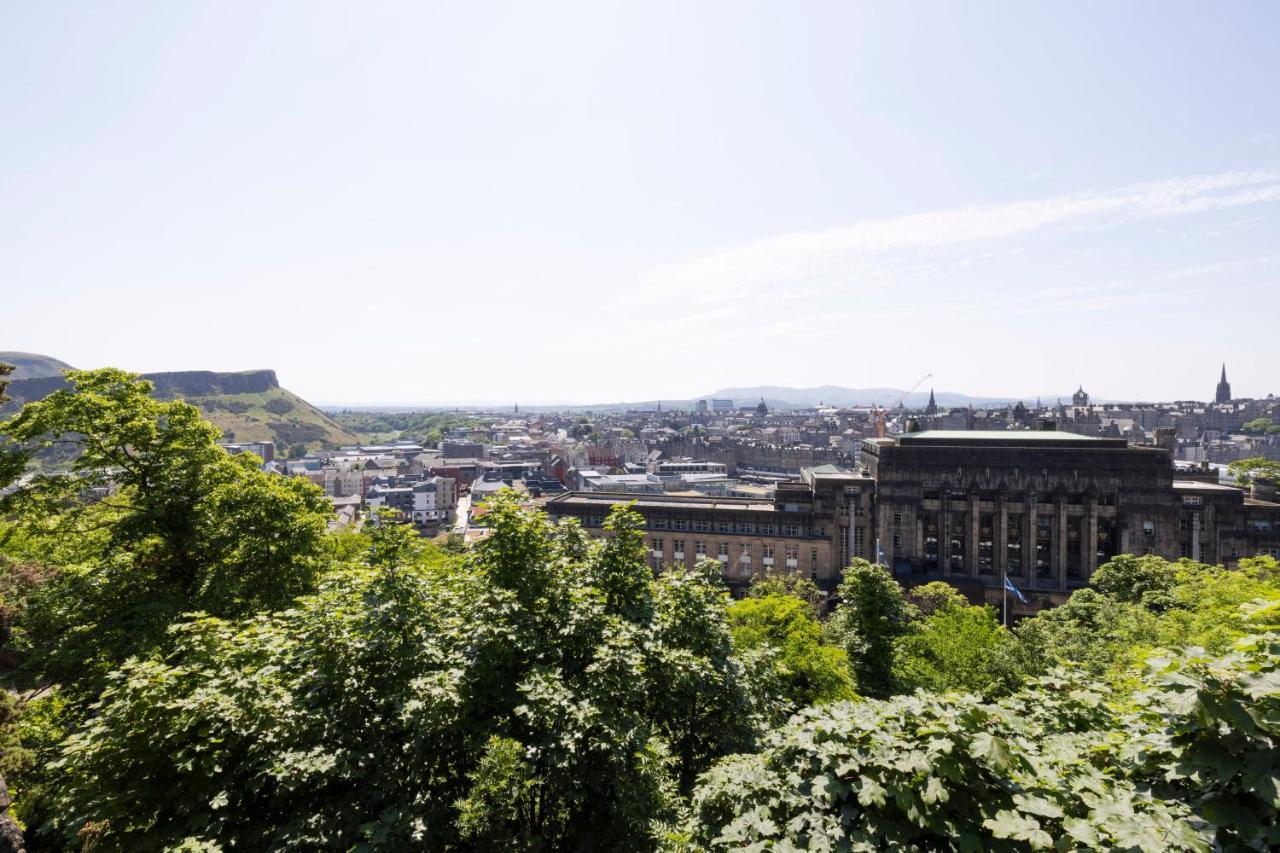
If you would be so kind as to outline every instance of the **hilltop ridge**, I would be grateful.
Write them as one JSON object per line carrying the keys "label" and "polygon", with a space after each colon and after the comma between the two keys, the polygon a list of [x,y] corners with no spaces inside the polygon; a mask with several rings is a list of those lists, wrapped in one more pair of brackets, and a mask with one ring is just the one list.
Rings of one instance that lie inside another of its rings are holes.
{"label": "hilltop ridge", "polygon": [[[308,449],[358,443],[361,439],[310,403],[281,386],[273,369],[258,369],[237,372],[193,371],[156,372],[141,375],[155,385],[154,396],[160,399],[183,399],[198,407],[205,418],[220,428],[226,441],[271,442],[282,450],[304,446]],[[7,414],[27,403],[42,399],[68,385],[61,372],[71,366],[50,356],[12,352],[0,352],[0,361],[22,365],[7,392],[11,400],[0,411]]]}

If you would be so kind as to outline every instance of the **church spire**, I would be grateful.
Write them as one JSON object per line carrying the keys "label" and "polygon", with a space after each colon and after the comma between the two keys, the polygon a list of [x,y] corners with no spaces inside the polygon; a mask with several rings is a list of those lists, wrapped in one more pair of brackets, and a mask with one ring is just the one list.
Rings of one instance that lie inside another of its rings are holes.
{"label": "church spire", "polygon": [[1221,377],[1216,389],[1215,398],[1215,403],[1228,403],[1232,398],[1231,388],[1226,376],[1225,367],[1225,363],[1222,364]]}
{"label": "church spire", "polygon": [[935,415],[937,412],[937,406],[934,391],[935,390],[931,387],[929,400],[925,410],[925,415]]}

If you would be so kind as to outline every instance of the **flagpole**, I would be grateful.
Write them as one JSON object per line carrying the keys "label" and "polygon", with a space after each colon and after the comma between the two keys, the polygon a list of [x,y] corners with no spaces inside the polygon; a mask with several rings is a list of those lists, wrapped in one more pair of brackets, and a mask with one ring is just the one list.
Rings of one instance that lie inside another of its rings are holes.
{"label": "flagpole", "polygon": [[1002,569],[1002,623],[1004,627],[1008,628],[1008,605],[1007,601],[1008,595],[1008,583],[1006,570]]}

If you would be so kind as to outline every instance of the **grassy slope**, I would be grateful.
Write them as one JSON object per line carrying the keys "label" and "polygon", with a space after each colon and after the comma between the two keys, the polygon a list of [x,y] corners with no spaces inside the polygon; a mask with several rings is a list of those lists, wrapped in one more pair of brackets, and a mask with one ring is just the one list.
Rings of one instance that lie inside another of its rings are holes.
{"label": "grassy slope", "polygon": [[321,411],[294,394],[282,388],[276,388],[266,392],[201,396],[191,396],[186,399],[198,407],[206,418],[222,429],[229,440],[242,441],[272,441],[286,448],[298,443],[306,443],[311,450],[325,444],[334,446],[360,443],[363,438],[339,425]]}

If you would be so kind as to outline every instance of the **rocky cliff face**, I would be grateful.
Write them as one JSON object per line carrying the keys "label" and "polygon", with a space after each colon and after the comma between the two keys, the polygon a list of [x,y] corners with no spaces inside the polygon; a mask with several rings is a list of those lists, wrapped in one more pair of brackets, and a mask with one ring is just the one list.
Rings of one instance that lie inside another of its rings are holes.
{"label": "rocky cliff face", "polygon": [[234,373],[221,373],[206,371],[191,371],[143,374],[145,378],[155,383],[157,395],[186,397],[228,394],[263,393],[280,387],[275,372],[271,370],[253,370]]}
{"label": "rocky cliff face", "polygon": [[[154,382],[156,396],[162,398],[207,396],[269,392],[280,387],[274,370],[253,370],[233,373],[221,373],[209,371],[190,371],[143,374],[144,378]],[[24,403],[38,401],[68,385],[61,375],[14,380],[7,392],[13,401],[4,406],[6,410],[17,409]]]}

